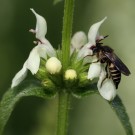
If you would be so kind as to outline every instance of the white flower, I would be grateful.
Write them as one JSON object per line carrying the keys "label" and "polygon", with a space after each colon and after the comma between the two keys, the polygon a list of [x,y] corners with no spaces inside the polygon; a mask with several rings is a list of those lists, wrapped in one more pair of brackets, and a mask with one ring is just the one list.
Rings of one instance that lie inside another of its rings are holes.
{"label": "white flower", "polygon": [[88,75],[88,77],[87,78],[91,80],[93,80],[95,78],[99,77],[101,72],[101,63],[99,62],[95,63],[92,63],[89,68]]}
{"label": "white flower", "polygon": [[36,74],[39,68],[40,62],[40,57],[43,57],[45,60],[47,57],[46,50],[45,46],[44,46],[40,44],[39,44],[35,47],[34,47],[30,53],[30,54],[27,60],[27,66],[26,64],[27,69],[29,69],[30,70],[32,74]]}
{"label": "white flower", "polygon": [[96,40],[99,40],[104,38],[104,37],[99,35],[99,29],[101,25],[107,18],[106,16],[104,19],[99,22],[96,23],[91,26],[88,33],[88,39],[90,44],[95,45],[96,45]]}
{"label": "white flower", "polygon": [[102,69],[99,79],[97,86],[100,94],[101,94],[102,97],[109,101],[113,100],[115,98],[116,94],[116,88],[111,78],[106,78],[106,73],[103,68]]}
{"label": "white flower", "polygon": [[80,32],[76,32],[73,36],[71,40],[71,55],[74,50],[78,51],[87,43],[87,39],[86,34],[82,31],[78,31]]}
{"label": "white flower", "polygon": [[15,76],[12,81],[11,88],[12,88],[18,85],[18,83],[19,85],[21,81],[22,82],[25,78],[27,74],[27,61],[26,61],[23,66],[23,67]]}
{"label": "white flower", "polygon": [[36,38],[38,39],[43,43],[45,39],[45,36],[47,32],[47,24],[45,19],[34,11],[35,10],[31,8],[30,10],[35,14],[37,22],[36,21],[36,26],[35,30],[31,29],[30,32],[32,32],[36,34]]}
{"label": "white flower", "polygon": [[96,45],[96,40],[99,40],[104,38],[104,37],[99,35],[99,29],[101,25],[107,18],[106,16],[104,19],[99,22],[96,23],[91,26],[88,33],[88,43],[81,48],[78,54],[78,58],[83,58],[89,55],[93,55],[93,53],[91,49],[90,50],[91,46]]}
{"label": "white flower", "polygon": [[37,22],[36,25],[36,29],[34,30],[32,29],[29,31],[35,34],[36,34],[36,38],[39,40],[38,43],[39,44],[41,44],[45,46],[46,47],[46,51],[45,51],[47,54],[48,55],[51,57],[56,55],[56,53],[54,49],[50,43],[45,37],[45,36],[47,32],[47,24],[45,19],[34,11],[34,9],[31,9],[31,11],[35,14]]}
{"label": "white flower", "polygon": [[114,83],[111,78],[106,78],[106,74],[107,74],[103,65],[102,66],[100,62],[96,62],[98,63],[92,63],[90,66],[88,74],[88,79],[92,79],[91,80],[95,78],[99,77],[98,83],[97,85],[99,92],[104,99],[105,97],[105,99],[110,101],[113,100],[116,95],[116,88],[114,84]]}
{"label": "white flower", "polygon": [[98,63],[98,58],[96,56],[92,56],[93,54],[92,50],[91,49],[90,50],[91,46],[96,46],[96,42],[99,40],[104,39],[104,37],[99,35],[99,32],[98,32],[101,25],[106,19],[107,17],[104,18],[104,19],[99,22],[92,25],[89,30],[88,35],[88,40],[89,42],[85,45],[84,46],[84,47],[80,49],[78,56],[80,58],[84,58],[84,63],[88,63],[91,62],[92,64],[90,65],[87,78],[91,80],[98,77],[99,79],[97,86],[100,94],[101,94],[101,96],[107,100],[111,101],[112,100],[113,100],[116,95],[116,88],[114,84],[114,83],[111,78],[106,78],[106,73],[104,65],[99,62]]}
{"label": "white flower", "polygon": [[12,88],[16,86],[22,81],[23,81],[27,74],[27,70],[29,69],[30,70],[32,74],[36,74],[39,69],[40,63],[40,57],[45,58],[43,59],[47,59],[47,56],[53,57],[56,56],[56,53],[54,49],[50,43],[45,37],[45,36],[47,32],[47,25],[45,19],[34,11],[35,10],[31,9],[34,14],[35,14],[37,21],[36,25],[36,29],[35,30],[31,29],[30,31],[36,34],[36,38],[40,41],[36,42],[38,43],[38,45],[34,47],[30,53],[28,58],[24,64],[22,69],[16,74],[12,81],[11,88],[12,86]]}
{"label": "white flower", "polygon": [[67,69],[69,70],[66,70],[65,75],[65,79],[67,80],[71,79],[72,80],[77,78],[77,74],[75,70],[71,69]]}
{"label": "white flower", "polygon": [[62,67],[62,65],[60,61],[55,57],[52,57],[48,59],[46,63],[46,67],[47,71],[51,74],[54,74],[59,73]]}
{"label": "white flower", "polygon": [[104,98],[109,101],[111,101],[115,98],[116,94],[116,89],[114,84],[112,80],[112,79],[107,78],[103,83],[102,86],[98,88],[99,92],[103,98]]}

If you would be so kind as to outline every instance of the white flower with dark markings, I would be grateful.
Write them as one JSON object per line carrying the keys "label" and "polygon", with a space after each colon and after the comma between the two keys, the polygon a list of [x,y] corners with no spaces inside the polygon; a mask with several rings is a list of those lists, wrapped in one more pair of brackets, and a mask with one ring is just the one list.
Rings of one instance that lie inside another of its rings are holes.
{"label": "white flower with dark markings", "polygon": [[[116,95],[116,89],[114,84],[111,78],[106,78],[106,73],[104,65],[99,62],[98,63],[98,59],[99,58],[95,59],[95,56],[92,60],[92,64],[90,66],[88,73],[88,79],[92,79],[91,80],[95,78],[99,77],[99,80],[97,85],[99,92],[103,98],[104,97],[107,100],[113,100]],[[91,46],[96,46],[96,42],[99,40],[104,39],[104,36],[100,36],[98,30],[99,32],[99,29],[101,25],[106,19],[106,17],[101,21],[92,25],[89,31],[88,36],[89,44],[89,48],[88,48],[90,51]],[[89,55],[93,55],[93,51],[91,54],[87,54]]]}
{"label": "white flower with dark markings", "polygon": [[31,11],[35,14],[37,22],[36,24],[36,28],[35,30],[31,29],[30,32],[34,33],[36,36],[37,41],[33,42],[38,44],[34,47],[30,53],[28,58],[25,62],[22,69],[16,74],[12,81],[12,85],[11,86],[12,88],[16,86],[21,82],[23,81],[27,74],[27,71],[30,70],[33,75],[37,73],[39,69],[40,63],[40,58],[43,58],[47,60],[47,56],[51,57],[55,57],[56,55],[55,49],[54,49],[50,43],[45,37],[45,36],[47,32],[47,24],[45,19],[34,11],[32,8]]}
{"label": "white flower with dark markings", "polygon": [[80,50],[78,54],[79,59],[80,57],[83,58],[89,55],[93,55],[93,53],[91,49],[90,48],[91,46],[96,45],[96,40],[99,40],[105,38],[102,36],[100,36],[98,31],[101,25],[107,18],[106,16],[104,19],[99,22],[96,23],[91,26],[88,33],[88,43],[85,44]]}
{"label": "white flower with dark markings", "polygon": [[[99,29],[101,25],[107,18],[106,16],[104,19],[99,22],[96,23],[91,26],[88,33],[88,42],[80,48],[79,47],[78,55],[78,59],[80,59],[84,58],[84,64],[91,63],[88,71],[88,75],[87,78],[91,80],[93,80],[95,78],[99,78],[98,84],[97,85],[99,92],[103,98],[104,97],[107,100],[113,100],[116,95],[116,89],[114,84],[111,78],[106,78],[106,71],[104,69],[104,65],[99,62],[97,57],[94,55],[93,57],[93,51],[91,49],[92,46],[96,46],[96,42],[100,40],[104,39],[104,36],[99,35]],[[79,41],[79,36],[78,39]]]}

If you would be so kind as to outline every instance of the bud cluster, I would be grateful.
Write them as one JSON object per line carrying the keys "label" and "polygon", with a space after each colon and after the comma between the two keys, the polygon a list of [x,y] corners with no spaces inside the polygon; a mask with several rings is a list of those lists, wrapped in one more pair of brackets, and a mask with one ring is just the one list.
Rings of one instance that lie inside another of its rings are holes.
{"label": "bud cluster", "polygon": [[[35,75],[35,77],[39,79],[41,82],[44,88],[50,91],[54,91],[54,92],[58,91],[62,88],[64,88],[69,92],[78,88],[80,87],[84,88],[83,87],[90,85],[90,80],[87,79],[88,66],[83,64],[83,58],[82,60],[78,60],[76,51],[75,53],[74,51],[72,55],[71,54],[71,59],[69,67],[64,71],[63,71],[61,62],[61,58],[59,57],[60,58],[55,57],[51,57],[46,60],[42,58],[40,62],[39,70],[38,71]],[[61,53],[60,51],[56,53]],[[59,54],[56,55],[59,56]]]}

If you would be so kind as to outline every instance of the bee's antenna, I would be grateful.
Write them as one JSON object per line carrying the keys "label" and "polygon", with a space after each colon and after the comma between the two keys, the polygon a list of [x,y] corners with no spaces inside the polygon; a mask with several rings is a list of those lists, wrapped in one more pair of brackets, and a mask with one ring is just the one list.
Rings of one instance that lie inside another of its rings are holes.
{"label": "bee's antenna", "polygon": [[103,39],[98,40],[98,42],[102,41],[103,40],[109,36],[110,35],[107,35],[102,38]]}
{"label": "bee's antenna", "polygon": [[104,35],[104,39],[108,37],[110,35],[106,35],[105,37]]}

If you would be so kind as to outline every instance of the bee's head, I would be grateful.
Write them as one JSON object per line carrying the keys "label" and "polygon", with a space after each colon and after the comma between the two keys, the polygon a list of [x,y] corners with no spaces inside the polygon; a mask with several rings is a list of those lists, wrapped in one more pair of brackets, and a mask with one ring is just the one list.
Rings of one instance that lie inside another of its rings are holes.
{"label": "bee's head", "polygon": [[99,52],[99,48],[96,46],[94,45],[89,48],[92,50],[93,54],[95,54]]}
{"label": "bee's head", "polygon": [[99,53],[99,52],[104,50],[104,47],[102,45],[103,43],[101,41],[106,38],[109,37],[107,36],[109,35],[105,36],[100,39],[96,40],[96,45],[93,45],[89,48],[92,50],[93,54],[94,55],[98,53]]}

